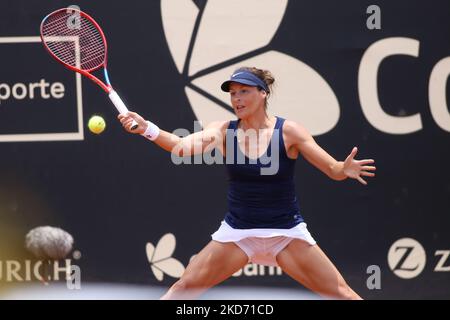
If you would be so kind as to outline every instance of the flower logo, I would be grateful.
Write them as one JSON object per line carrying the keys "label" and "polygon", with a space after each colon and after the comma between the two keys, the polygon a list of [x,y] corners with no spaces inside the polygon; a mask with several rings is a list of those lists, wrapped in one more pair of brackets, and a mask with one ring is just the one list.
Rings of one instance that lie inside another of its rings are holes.
{"label": "flower logo", "polygon": [[155,276],[159,281],[163,281],[164,275],[165,274],[175,278],[180,278],[183,273],[185,269],[182,263],[176,259],[172,257],[176,244],[176,240],[174,234],[168,233],[163,236],[157,243],[156,248],[150,242],[146,244],[146,250],[147,258],[151,266],[152,271]]}
{"label": "flower logo", "polygon": [[336,96],[326,81],[313,68],[293,57],[270,48],[270,44],[282,21],[288,4],[288,0],[211,0],[207,1],[197,0],[161,0],[161,10],[164,33],[174,62],[180,74],[187,79],[185,93],[197,118],[204,125],[216,120],[236,119],[229,103],[229,96],[219,89],[220,85],[236,69],[241,66],[251,66],[271,70],[276,78],[276,89],[269,106],[275,114],[301,123],[314,135],[324,134],[332,129],[339,120],[340,110]]}

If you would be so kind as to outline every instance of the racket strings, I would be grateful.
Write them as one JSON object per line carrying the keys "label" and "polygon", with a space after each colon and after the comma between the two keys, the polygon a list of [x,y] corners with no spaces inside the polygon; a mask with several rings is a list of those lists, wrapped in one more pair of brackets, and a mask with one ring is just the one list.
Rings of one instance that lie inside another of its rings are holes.
{"label": "racket strings", "polygon": [[47,17],[42,26],[42,32],[43,40],[48,49],[59,59],[64,63],[83,70],[90,71],[97,68],[103,64],[106,58],[106,46],[103,36],[96,26],[87,18],[82,15],[78,15],[74,17],[73,13],[66,10],[61,10]]}

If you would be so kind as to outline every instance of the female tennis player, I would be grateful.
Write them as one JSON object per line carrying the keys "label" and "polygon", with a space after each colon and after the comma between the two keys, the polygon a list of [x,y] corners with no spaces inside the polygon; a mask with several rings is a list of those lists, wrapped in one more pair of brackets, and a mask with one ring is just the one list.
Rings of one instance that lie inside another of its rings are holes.
{"label": "female tennis player", "polygon": [[[225,280],[250,262],[281,267],[284,272],[303,285],[323,297],[337,299],[360,299],[359,295],[350,288],[334,265],[316,243],[308,230],[300,211],[295,191],[294,176],[295,162],[299,154],[333,180],[355,179],[363,184],[367,184],[363,177],[374,177],[374,159],[355,160],[356,146],[344,161],[337,161],[319,146],[305,128],[298,123],[268,114],[267,103],[273,88],[274,78],[269,71],[253,68],[240,68],[221,86],[222,90],[230,93],[231,103],[238,120],[211,123],[204,130],[182,138],[160,129],[153,123],[131,111],[118,117],[126,131],[143,135],[167,151],[183,156],[209,152],[213,149],[218,150],[224,155],[229,177],[228,210],[220,227],[212,236],[212,241],[193,258],[180,278],[161,299],[192,299]],[[133,119],[139,124],[137,129],[131,130]]]}

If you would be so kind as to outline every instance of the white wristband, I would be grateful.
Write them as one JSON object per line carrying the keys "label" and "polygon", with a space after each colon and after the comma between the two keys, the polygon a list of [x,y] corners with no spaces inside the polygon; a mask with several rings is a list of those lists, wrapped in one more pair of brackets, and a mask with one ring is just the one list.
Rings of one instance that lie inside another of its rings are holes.
{"label": "white wristband", "polygon": [[156,140],[159,135],[160,131],[159,127],[153,123],[149,121],[146,121],[148,125],[147,129],[146,130],[142,135],[143,136],[147,139],[152,141]]}

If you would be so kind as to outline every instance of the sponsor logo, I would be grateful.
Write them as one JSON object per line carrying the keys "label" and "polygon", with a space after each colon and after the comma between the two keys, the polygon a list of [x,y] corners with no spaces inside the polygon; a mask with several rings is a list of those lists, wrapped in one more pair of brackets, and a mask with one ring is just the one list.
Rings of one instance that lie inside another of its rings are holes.
{"label": "sponsor logo", "polygon": [[[410,238],[402,238],[393,243],[390,248],[388,254],[388,263],[391,270],[398,276],[404,279],[409,279],[417,277],[425,268],[427,261],[426,253],[424,248],[417,240]],[[433,271],[436,272],[450,272],[450,250],[443,250],[439,249],[434,251],[434,257],[439,257],[435,262],[433,261],[434,266]]]}
{"label": "sponsor logo", "polygon": [[174,235],[170,233],[163,236],[158,242],[156,246],[149,242],[146,245],[146,250],[147,258],[150,264],[153,273],[157,280],[163,281],[165,274],[175,278],[180,278],[183,273],[185,269],[182,263],[176,259],[172,257],[176,246],[176,239]]}
{"label": "sponsor logo", "polygon": [[388,262],[389,266],[394,273],[401,278],[408,279],[416,277],[422,272],[426,264],[426,254],[422,245],[417,241],[411,238],[402,238],[393,243],[390,248],[388,254]]}
{"label": "sponsor logo", "polygon": [[5,58],[0,64],[2,74],[0,80],[0,142],[84,140],[83,124],[81,75],[69,72],[53,61],[43,51],[40,37],[36,36],[29,37],[0,37],[0,47],[4,56],[9,57],[32,55],[32,59],[9,60]]}
{"label": "sponsor logo", "polygon": [[[146,245],[146,252],[147,258],[154,276],[159,281],[163,281],[164,275],[168,275],[174,278],[180,278],[185,271],[185,267],[180,261],[173,257],[176,245],[176,239],[175,235],[171,233],[167,233],[159,240],[156,246],[149,242]],[[250,263],[232,275],[234,277],[239,277],[244,276],[248,277],[261,276],[278,276],[282,275],[282,271],[280,267],[266,266]],[[194,255],[189,259],[191,260],[196,256]]]}
{"label": "sponsor logo", "polygon": [[[196,117],[205,125],[213,121],[236,119],[229,102],[229,95],[219,89],[222,82],[240,66],[253,66],[273,72],[277,80],[277,88],[275,94],[269,99],[269,109],[272,104],[277,115],[301,123],[314,135],[324,134],[332,130],[340,119],[340,107],[336,95],[325,79],[313,68],[300,60],[287,54],[270,48],[270,43],[277,32],[285,14],[288,0],[273,1],[269,0],[215,0],[205,1],[177,0],[161,0],[161,11],[164,34],[172,57],[179,73],[186,81],[185,92]],[[404,37],[391,37],[376,41],[366,49],[359,64],[357,89],[361,108],[366,119],[373,127],[382,132],[395,135],[413,133],[423,129],[422,114],[418,112],[410,115],[400,105],[398,115],[389,115],[381,104],[379,96],[378,76],[383,61],[397,55],[419,58],[420,41],[412,38]],[[450,132],[450,116],[446,100],[446,85],[450,70],[450,57],[444,57],[434,65],[429,77],[428,86],[428,97],[431,114],[436,124],[443,130]],[[379,13],[374,6],[370,6],[367,13],[374,12],[374,16],[369,18],[367,28],[378,28]],[[243,30],[252,36],[240,36]]]}

